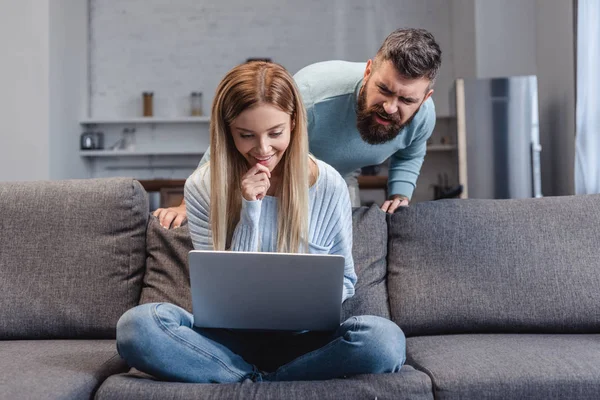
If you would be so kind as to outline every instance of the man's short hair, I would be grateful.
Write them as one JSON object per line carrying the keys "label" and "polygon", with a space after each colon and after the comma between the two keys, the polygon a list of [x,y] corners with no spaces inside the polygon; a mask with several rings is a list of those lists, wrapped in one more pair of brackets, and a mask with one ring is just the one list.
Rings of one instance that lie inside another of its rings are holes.
{"label": "man's short hair", "polygon": [[382,61],[390,60],[401,75],[411,79],[417,79],[425,77],[431,81],[429,87],[432,87],[438,72],[441,65],[441,51],[432,34],[423,29],[401,28],[391,33],[385,40],[379,50],[375,58],[375,67]]}

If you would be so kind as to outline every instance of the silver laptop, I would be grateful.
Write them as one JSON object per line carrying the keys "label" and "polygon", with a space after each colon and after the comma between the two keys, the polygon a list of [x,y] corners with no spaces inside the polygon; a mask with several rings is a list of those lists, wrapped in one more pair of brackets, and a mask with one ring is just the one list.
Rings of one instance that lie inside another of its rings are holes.
{"label": "silver laptop", "polygon": [[257,329],[264,330],[335,330],[340,324],[341,307],[344,266],[344,257],[336,255],[320,255],[254,252],[210,251],[193,250],[189,254],[189,263],[194,325],[203,328]]}

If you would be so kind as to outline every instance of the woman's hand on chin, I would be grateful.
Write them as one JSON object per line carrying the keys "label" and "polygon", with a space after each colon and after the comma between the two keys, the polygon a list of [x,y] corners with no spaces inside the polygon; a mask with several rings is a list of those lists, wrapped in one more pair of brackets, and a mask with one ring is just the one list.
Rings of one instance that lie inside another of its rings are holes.
{"label": "woman's hand on chin", "polygon": [[269,169],[265,166],[258,163],[251,167],[248,171],[242,178],[241,187],[242,196],[248,201],[262,200],[266,196],[270,186],[270,182],[271,174]]}

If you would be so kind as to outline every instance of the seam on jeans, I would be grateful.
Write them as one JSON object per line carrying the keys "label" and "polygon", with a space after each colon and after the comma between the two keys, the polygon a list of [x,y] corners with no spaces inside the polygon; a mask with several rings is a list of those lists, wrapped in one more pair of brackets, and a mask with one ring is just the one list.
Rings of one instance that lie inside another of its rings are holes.
{"label": "seam on jeans", "polygon": [[[342,335],[325,345],[319,348],[299,356],[293,360],[282,366],[274,372],[278,375],[281,372],[285,372],[289,367],[292,364],[307,357],[311,354],[325,350],[337,343],[345,337]],[[354,330],[360,322],[358,317],[353,315],[354,322],[350,330]]]}
{"label": "seam on jeans", "polygon": [[224,369],[234,376],[238,377],[239,381],[247,375],[237,373],[229,368],[227,364],[219,358],[200,348],[196,346],[192,343],[179,336],[175,335],[161,320],[158,316],[156,310],[159,304],[152,307],[152,314],[154,319],[157,323],[160,328],[166,333],[173,338],[179,341],[185,345],[201,354],[210,359],[217,362]]}

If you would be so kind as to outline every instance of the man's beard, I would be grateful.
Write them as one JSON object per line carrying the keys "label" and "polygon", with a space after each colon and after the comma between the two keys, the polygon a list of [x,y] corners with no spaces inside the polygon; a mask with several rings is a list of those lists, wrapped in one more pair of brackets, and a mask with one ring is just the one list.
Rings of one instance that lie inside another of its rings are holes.
{"label": "man's beard", "polygon": [[[374,145],[386,143],[396,138],[402,129],[413,120],[418,110],[404,123],[401,123],[401,117],[398,113],[394,114],[387,114],[382,105],[378,104],[366,109],[366,82],[359,94],[357,104],[357,128],[363,140],[368,143]],[[378,113],[391,123],[386,126],[378,123],[374,117],[374,113]]]}

